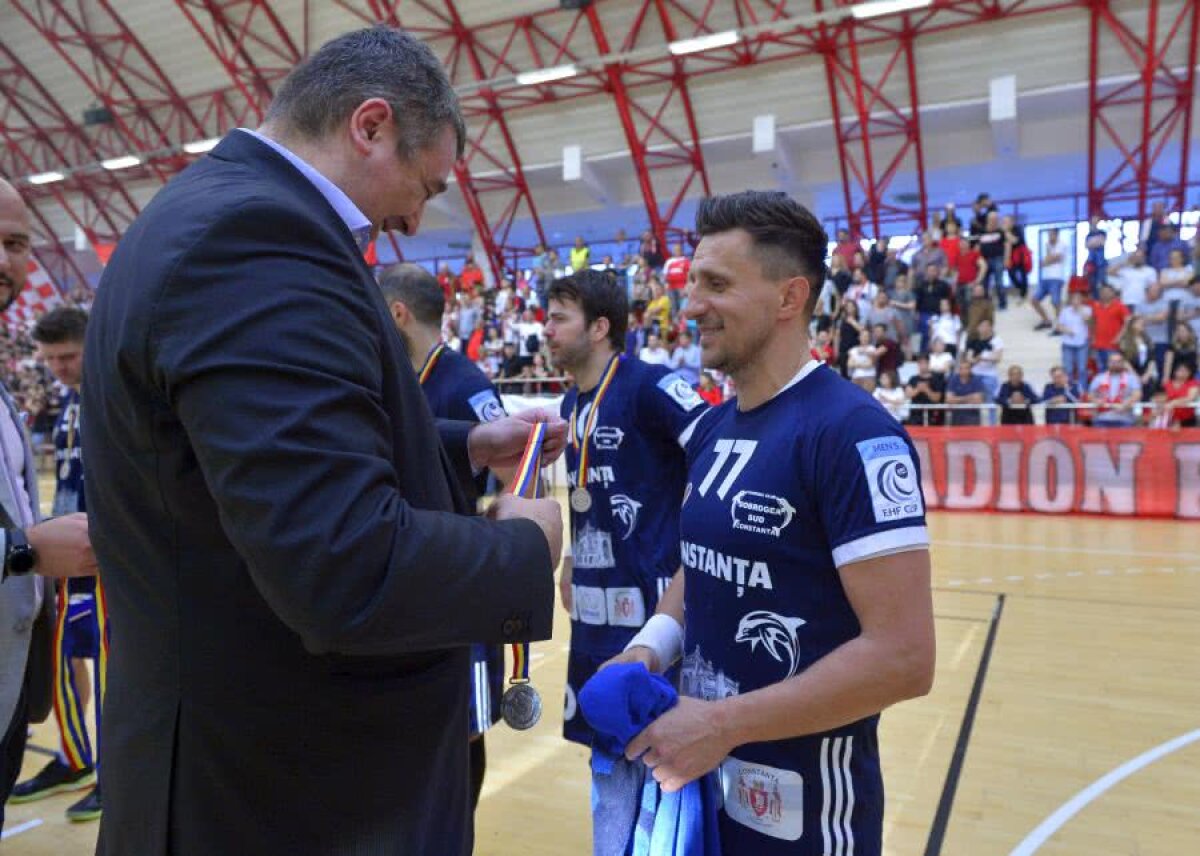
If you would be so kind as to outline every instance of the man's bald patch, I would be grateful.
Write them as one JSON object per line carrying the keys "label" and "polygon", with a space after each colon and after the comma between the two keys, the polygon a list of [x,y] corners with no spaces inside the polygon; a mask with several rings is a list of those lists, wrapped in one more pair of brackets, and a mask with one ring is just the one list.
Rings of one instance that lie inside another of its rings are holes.
{"label": "man's bald patch", "polygon": [[13,185],[4,179],[0,177],[0,219],[12,217],[29,226],[29,213],[26,203]]}

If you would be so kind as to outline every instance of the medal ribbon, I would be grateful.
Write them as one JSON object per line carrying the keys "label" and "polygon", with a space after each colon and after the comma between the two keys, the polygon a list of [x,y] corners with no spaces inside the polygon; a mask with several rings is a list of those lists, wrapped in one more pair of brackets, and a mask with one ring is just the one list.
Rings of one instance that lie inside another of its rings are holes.
{"label": "medal ribbon", "polygon": [[422,386],[427,380],[437,363],[446,347],[445,343],[439,343],[429,354],[419,374],[419,382]]}
{"label": "medal ribbon", "polygon": [[[537,423],[531,428],[527,444],[511,484],[509,492],[513,495],[529,498],[540,498],[542,494],[542,482],[540,477],[542,452],[546,429],[546,423]],[[510,680],[512,684],[529,682],[529,643],[512,643],[513,669]]]}
{"label": "medal ribbon", "polygon": [[577,446],[579,455],[577,477],[577,488],[586,488],[587,482],[589,447],[589,440],[595,427],[601,402],[613,379],[619,364],[619,355],[614,355],[606,368],[599,385],[584,427],[582,439],[577,439],[576,427],[579,402],[577,398],[571,414],[569,429],[569,439],[572,444]]}

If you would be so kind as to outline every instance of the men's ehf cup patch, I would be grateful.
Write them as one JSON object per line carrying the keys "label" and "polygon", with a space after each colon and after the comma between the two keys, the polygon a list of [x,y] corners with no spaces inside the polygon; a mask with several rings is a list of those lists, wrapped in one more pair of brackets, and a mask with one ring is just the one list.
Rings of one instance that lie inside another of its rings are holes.
{"label": "men's ehf cup patch", "polygon": [[863,463],[874,511],[875,521],[880,523],[922,516],[924,509],[918,474],[908,447],[900,437],[888,436],[863,441],[856,444]]}

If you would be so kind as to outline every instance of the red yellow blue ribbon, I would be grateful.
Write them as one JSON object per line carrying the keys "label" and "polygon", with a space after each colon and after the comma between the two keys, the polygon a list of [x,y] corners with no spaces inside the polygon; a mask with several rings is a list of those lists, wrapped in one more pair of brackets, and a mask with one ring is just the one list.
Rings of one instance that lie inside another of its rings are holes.
{"label": "red yellow blue ribbon", "polygon": [[[540,498],[542,494],[542,481],[540,477],[542,462],[542,452],[547,424],[539,422],[532,426],[526,446],[509,489],[510,494],[527,498]],[[513,669],[510,683],[524,683],[529,681],[529,643],[514,643],[512,647],[513,657]]]}
{"label": "red yellow blue ribbon", "polygon": [[578,468],[576,481],[579,488],[586,488],[587,484],[589,449],[589,439],[594,429],[602,400],[612,382],[620,361],[619,355],[614,355],[606,368],[599,385],[586,421],[582,437],[577,437],[577,414],[579,405],[578,396],[573,408],[568,429],[570,442],[578,448]]}
{"label": "red yellow blue ribbon", "polygon": [[426,382],[436,365],[446,347],[445,343],[439,343],[429,354],[419,374],[419,382],[422,386]]}

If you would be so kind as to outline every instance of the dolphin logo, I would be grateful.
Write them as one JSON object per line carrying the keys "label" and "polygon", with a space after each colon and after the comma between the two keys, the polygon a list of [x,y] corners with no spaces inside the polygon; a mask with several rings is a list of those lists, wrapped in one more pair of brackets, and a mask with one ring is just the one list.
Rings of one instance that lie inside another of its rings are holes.
{"label": "dolphin logo", "polygon": [[759,643],[777,662],[788,664],[788,671],[785,677],[795,676],[799,662],[799,644],[797,630],[807,622],[803,619],[787,617],[765,610],[757,610],[748,613],[741,619],[734,642],[749,642],[753,653]]}
{"label": "dolphin logo", "polygon": [[624,494],[615,494],[610,497],[613,517],[621,522],[626,527],[621,540],[627,540],[632,534],[636,526],[639,511],[643,504]]}

